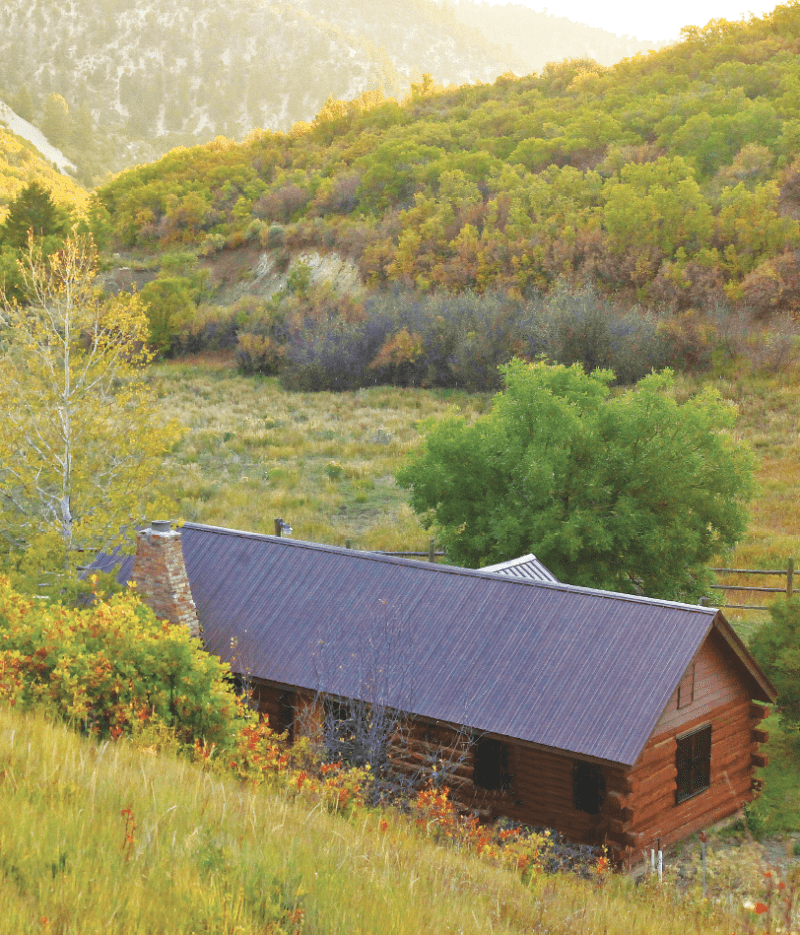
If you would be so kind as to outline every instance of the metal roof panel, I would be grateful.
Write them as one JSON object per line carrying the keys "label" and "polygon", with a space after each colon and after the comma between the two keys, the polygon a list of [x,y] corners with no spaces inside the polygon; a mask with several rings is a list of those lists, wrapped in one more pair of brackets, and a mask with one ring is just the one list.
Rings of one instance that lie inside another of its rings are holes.
{"label": "metal roof panel", "polygon": [[[207,648],[257,678],[338,695],[375,700],[419,715],[582,755],[632,766],[684,671],[711,628],[717,610],[536,580],[411,560],[189,523],[183,526],[184,559]],[[119,573],[120,580],[128,580],[132,561],[128,557]]]}

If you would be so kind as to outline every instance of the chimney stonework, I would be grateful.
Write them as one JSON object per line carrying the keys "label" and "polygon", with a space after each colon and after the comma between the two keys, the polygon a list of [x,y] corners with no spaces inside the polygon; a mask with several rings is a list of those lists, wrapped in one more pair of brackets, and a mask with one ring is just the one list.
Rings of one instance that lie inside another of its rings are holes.
{"label": "chimney stonework", "polygon": [[200,637],[200,627],[184,563],[180,532],[171,529],[171,523],[164,521],[154,521],[149,528],[137,532],[137,548],[133,564],[132,575],[142,599],[154,612],[158,618],[174,624],[187,626],[193,637]]}

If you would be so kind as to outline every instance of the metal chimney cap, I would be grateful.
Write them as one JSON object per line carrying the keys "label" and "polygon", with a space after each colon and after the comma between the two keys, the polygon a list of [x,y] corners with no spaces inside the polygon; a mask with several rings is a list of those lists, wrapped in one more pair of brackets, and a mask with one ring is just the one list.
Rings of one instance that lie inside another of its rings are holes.
{"label": "metal chimney cap", "polygon": [[170,532],[172,529],[172,522],[168,520],[155,520],[151,522],[151,532],[162,533]]}

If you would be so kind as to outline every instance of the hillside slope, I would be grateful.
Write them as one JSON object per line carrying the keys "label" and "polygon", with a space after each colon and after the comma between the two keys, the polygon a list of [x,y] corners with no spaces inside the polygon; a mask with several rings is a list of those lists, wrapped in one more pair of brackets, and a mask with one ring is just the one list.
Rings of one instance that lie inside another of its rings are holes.
{"label": "hillside slope", "polygon": [[644,900],[627,877],[609,878],[602,884],[565,875],[535,874],[523,883],[518,873],[491,866],[486,859],[457,852],[432,818],[429,839],[390,815],[362,807],[351,821],[297,796],[222,777],[198,764],[146,746],[81,738],[35,714],[23,715],[4,704],[0,708],[0,836],[0,931],[5,935],[27,935],[34,932],[90,935],[224,933],[247,935],[418,935],[422,932],[513,935],[538,931],[579,932],[594,930],[613,935],[658,931],[664,935],[698,931],[713,935],[729,932],[742,923],[739,912],[678,901],[672,886],[650,891]]}
{"label": "hillside slope", "polygon": [[800,6],[794,2],[763,18],[734,23],[715,21],[673,46],[605,68],[587,59],[546,66],[539,75],[443,90],[421,83],[404,104],[378,99],[328,103],[315,121],[286,134],[253,132],[242,146],[222,140],[191,150],[174,150],[158,163],[125,172],[98,193],[113,219],[117,247],[161,251],[171,245],[191,245],[206,256],[247,243],[273,252],[334,251],[357,262],[363,282],[375,288],[404,283],[421,291],[484,292],[499,289],[525,294],[550,290],[564,279],[596,282],[606,292],[652,306],[682,310],[743,302],[759,316],[796,310],[800,301],[800,60],[796,53],[800,24]]}
{"label": "hillside slope", "polygon": [[[191,145],[221,134],[240,139],[254,126],[287,131],[293,122],[311,120],[329,96],[345,100],[376,89],[395,97],[405,95],[411,82],[428,72],[441,84],[490,81],[503,72],[523,73],[529,59],[456,17],[451,7],[428,0],[340,0],[322,8],[313,0],[197,0],[167,0],[161,4],[151,0],[77,0],[64,4],[49,0],[6,0],[0,8],[0,87],[11,105],[27,119],[35,118],[54,145],[65,146],[87,182],[106,168],[118,168],[155,158],[176,144]],[[562,52],[562,33],[536,48],[542,63],[576,52],[573,46]],[[620,43],[616,58],[631,52],[630,43]]]}
{"label": "hillside slope", "polygon": [[80,214],[84,213],[88,204],[88,193],[71,177],[63,174],[46,161],[39,150],[28,140],[13,133],[4,120],[4,105],[0,101],[0,224],[4,220],[7,204],[14,200],[22,189],[32,181],[37,181],[50,192],[55,202],[75,209]]}

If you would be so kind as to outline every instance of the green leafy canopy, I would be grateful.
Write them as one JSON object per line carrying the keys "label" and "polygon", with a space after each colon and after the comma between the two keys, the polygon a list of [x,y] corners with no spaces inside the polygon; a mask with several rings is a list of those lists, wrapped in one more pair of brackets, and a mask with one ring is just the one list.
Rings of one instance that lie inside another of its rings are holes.
{"label": "green leafy canopy", "polygon": [[451,562],[476,568],[533,552],[565,583],[692,601],[705,593],[705,563],[740,539],[746,530],[746,504],[754,492],[752,454],[730,434],[736,412],[711,389],[683,401],[678,400],[672,373],[652,374],[623,394],[611,394],[613,373],[515,360],[502,369],[506,389],[495,397],[492,411],[471,424],[455,416],[430,427],[423,451],[398,471],[398,483],[412,490],[411,505],[444,544]]}

